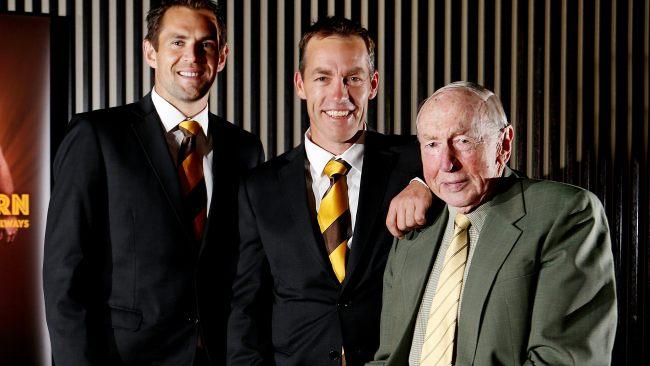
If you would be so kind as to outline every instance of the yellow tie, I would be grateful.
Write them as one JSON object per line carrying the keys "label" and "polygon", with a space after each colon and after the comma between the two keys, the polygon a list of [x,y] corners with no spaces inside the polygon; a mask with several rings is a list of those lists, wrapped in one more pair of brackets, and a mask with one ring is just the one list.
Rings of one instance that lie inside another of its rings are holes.
{"label": "yellow tie", "polygon": [[454,235],[450,245],[445,254],[445,259],[431,307],[428,318],[425,338],[420,359],[422,366],[429,365],[452,365],[455,346],[455,341],[457,325],[458,309],[461,291],[463,284],[464,272],[467,259],[469,239],[467,230],[470,225],[469,219],[465,215],[458,213],[455,218],[455,224]]}
{"label": "yellow tie", "polygon": [[202,132],[201,127],[197,121],[190,120],[179,123],[179,128],[185,136],[182,142],[179,150],[178,163],[178,172],[186,211],[192,220],[192,224],[195,237],[198,241],[201,239],[205,222],[207,215],[207,195],[203,169],[203,157],[196,149],[197,139]]}
{"label": "yellow tie", "polygon": [[349,209],[346,178],[350,165],[342,159],[333,159],[328,162],[323,171],[330,179],[330,187],[324,195],[320,205],[317,217],[321,233],[322,233],[332,267],[338,280],[342,283],[345,277],[345,272],[347,244],[348,240],[351,236],[351,218]]}

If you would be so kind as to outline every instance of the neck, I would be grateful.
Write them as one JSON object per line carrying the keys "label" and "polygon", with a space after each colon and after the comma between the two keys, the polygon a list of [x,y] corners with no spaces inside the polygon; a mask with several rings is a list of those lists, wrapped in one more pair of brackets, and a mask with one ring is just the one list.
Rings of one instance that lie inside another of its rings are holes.
{"label": "neck", "polygon": [[314,138],[310,133],[308,136],[312,142],[330,153],[337,156],[343,154],[347,150],[353,145],[359,141],[365,130],[359,130],[353,137],[348,140],[344,142],[340,142],[322,141],[318,138]]}
{"label": "neck", "polygon": [[166,93],[162,93],[154,86],[156,93],[181,112],[185,117],[189,118],[193,117],[199,113],[206,107],[209,97],[209,93],[199,99],[185,102],[186,101],[179,100],[168,95]]}
{"label": "neck", "polygon": [[169,102],[173,105],[184,115],[189,118],[193,117],[198,114],[206,107],[207,103],[208,96],[207,95],[199,100],[188,103],[181,102],[179,103],[175,103]]}

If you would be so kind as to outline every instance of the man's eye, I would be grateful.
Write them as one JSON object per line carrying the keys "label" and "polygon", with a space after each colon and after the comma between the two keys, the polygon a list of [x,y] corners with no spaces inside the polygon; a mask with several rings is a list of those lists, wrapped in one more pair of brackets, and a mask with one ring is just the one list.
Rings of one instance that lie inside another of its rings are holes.
{"label": "man's eye", "polygon": [[170,43],[174,46],[182,46],[183,44],[183,42],[179,40],[175,40],[177,41],[173,41]]}
{"label": "man's eye", "polygon": [[323,82],[327,80],[327,77],[323,76],[319,76],[321,77],[317,77],[316,76],[315,81]]}
{"label": "man's eye", "polygon": [[464,137],[460,137],[456,139],[455,139],[453,143],[455,148],[460,151],[466,151],[470,150],[475,147],[476,144],[474,140],[470,138]]}
{"label": "man's eye", "polygon": [[214,44],[213,42],[203,42],[203,48],[206,49],[213,49],[215,45]]}
{"label": "man's eye", "polygon": [[362,81],[363,80],[359,77],[355,76],[352,76],[348,78],[349,81],[353,83],[358,83]]}

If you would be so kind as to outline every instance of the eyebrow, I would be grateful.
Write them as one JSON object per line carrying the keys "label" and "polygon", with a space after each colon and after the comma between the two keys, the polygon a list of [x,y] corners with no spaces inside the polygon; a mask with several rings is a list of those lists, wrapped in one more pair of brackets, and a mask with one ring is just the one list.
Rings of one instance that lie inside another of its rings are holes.
{"label": "eyebrow", "polygon": [[[318,67],[313,70],[314,75],[315,74],[331,75],[333,74],[331,70],[329,69],[324,68],[320,67]],[[355,67],[346,73],[346,75],[363,74],[365,74],[365,70],[363,68],[359,67]]]}
{"label": "eyebrow", "polygon": [[332,75],[332,72],[328,69],[322,68],[318,68],[318,67],[313,70],[313,73],[317,74]]}
{"label": "eyebrow", "polygon": [[347,73],[350,74],[364,74],[365,72],[366,71],[362,68],[360,67],[356,67],[352,69]]}
{"label": "eyebrow", "polygon": [[[453,131],[450,137],[444,138],[446,139],[453,138],[459,135],[467,135],[470,131],[471,130],[467,130],[457,129]],[[423,132],[422,137],[426,140],[438,140],[442,139],[442,137],[433,135],[434,134],[424,134]]]}
{"label": "eyebrow", "polygon": [[[211,34],[209,35],[208,35],[197,40],[199,41],[212,40],[216,42],[218,41],[218,36],[216,35]],[[186,35],[178,33],[175,33],[171,35],[171,39],[178,39],[185,40],[190,38]]]}

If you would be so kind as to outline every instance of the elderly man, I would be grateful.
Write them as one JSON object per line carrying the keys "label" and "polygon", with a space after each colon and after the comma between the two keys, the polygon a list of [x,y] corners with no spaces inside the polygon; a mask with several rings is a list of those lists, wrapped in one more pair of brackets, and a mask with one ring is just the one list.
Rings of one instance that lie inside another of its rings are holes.
{"label": "elderly man", "polygon": [[372,365],[606,365],[610,363],[617,316],[612,254],[608,226],[601,204],[593,194],[577,187],[554,182],[527,179],[516,174],[506,166],[512,149],[514,131],[507,121],[498,97],[482,87],[471,83],[457,82],[446,86],[434,93],[422,106],[417,122],[425,180],[435,195],[447,204],[429,227],[414,232],[393,244],[385,272],[380,347]]}

